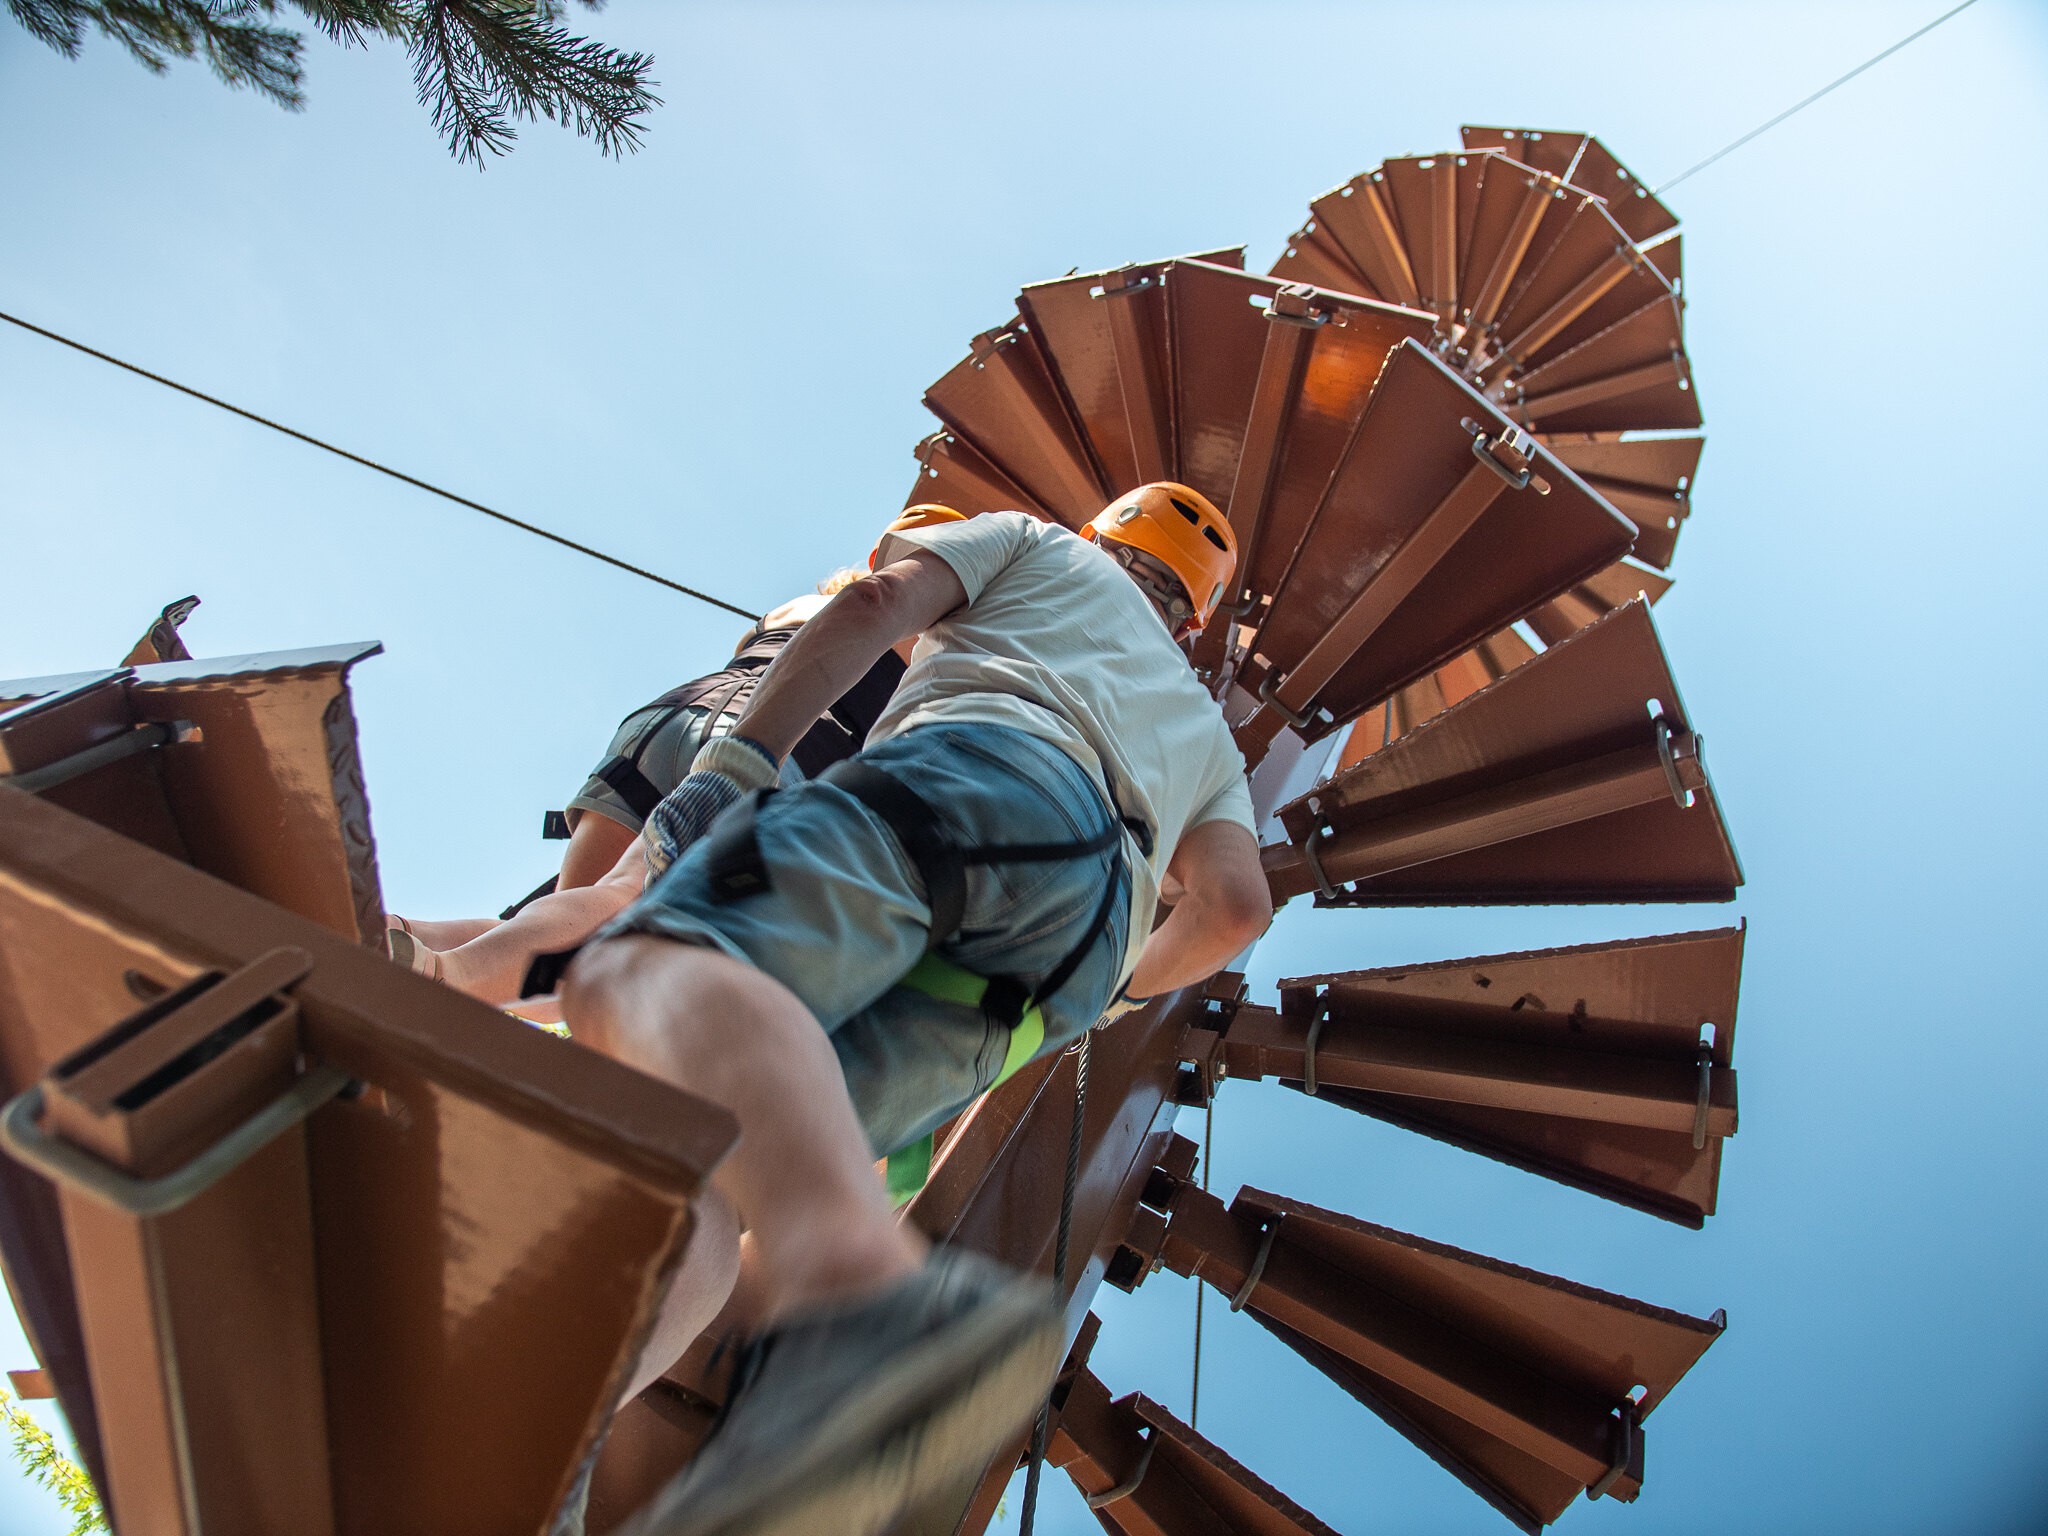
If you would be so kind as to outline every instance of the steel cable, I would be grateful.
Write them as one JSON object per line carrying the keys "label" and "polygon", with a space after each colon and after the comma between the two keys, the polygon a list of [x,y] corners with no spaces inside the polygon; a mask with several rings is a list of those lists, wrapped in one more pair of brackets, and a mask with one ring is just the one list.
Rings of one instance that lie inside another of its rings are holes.
{"label": "steel cable", "polygon": [[635,565],[587,545],[442,488],[141,367],[1,310],[0,320],[218,408],[483,515],[676,592],[747,619],[759,619],[759,614]]}

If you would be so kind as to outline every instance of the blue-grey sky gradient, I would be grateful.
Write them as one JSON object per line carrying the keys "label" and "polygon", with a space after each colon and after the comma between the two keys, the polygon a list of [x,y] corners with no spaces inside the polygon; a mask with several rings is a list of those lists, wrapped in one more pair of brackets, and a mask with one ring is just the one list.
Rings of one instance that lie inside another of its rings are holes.
{"label": "blue-grey sky gradient", "polygon": [[[2048,14],[2032,0],[1988,0],[1682,187],[1691,353],[1711,437],[1660,625],[1751,879],[1734,910],[1632,908],[1336,914],[1291,907],[1255,956],[1254,979],[1751,921],[1739,1041],[1744,1128],[1727,1150],[1720,1214],[1696,1234],[1264,1086],[1231,1085],[1218,1105],[1216,1186],[1252,1184],[1732,1324],[1649,1425],[1648,1488],[1636,1506],[1579,1506],[1564,1531],[1970,1533],[2040,1530],[2048,1513],[2048,1310],[2040,1306],[2048,1048],[2026,958],[2042,929],[2039,426],[2032,356],[2047,327],[2035,147],[2048,140]],[[0,306],[685,581],[764,608],[860,555],[911,482],[921,392],[1033,279],[1239,241],[1265,266],[1315,195],[1386,156],[1452,146],[1460,121],[1593,131],[1649,181],[1672,175],[1938,13],[1939,3],[1638,5],[690,5],[619,0],[593,26],[656,55],[663,96],[643,154],[618,164],[544,125],[481,176],[447,159],[394,52],[310,48],[310,109],[293,117],[183,65],[157,80],[100,39],[69,64],[0,20]],[[164,601],[197,591],[192,647],[215,655],[378,637],[389,651],[358,672],[357,707],[390,906],[426,916],[494,910],[548,872],[538,817],[577,785],[621,714],[729,649],[737,622],[5,327],[0,332],[0,677],[111,663]],[[1202,1429],[1341,1531],[1502,1532],[1498,1516],[1246,1320],[1210,1311]],[[1098,1374],[1185,1410],[1191,1288],[1162,1274],[1129,1299],[1106,1293]],[[0,1536],[49,1536],[63,1525],[0,1472]],[[1039,1529],[1066,1536],[1096,1527],[1055,1476]]]}

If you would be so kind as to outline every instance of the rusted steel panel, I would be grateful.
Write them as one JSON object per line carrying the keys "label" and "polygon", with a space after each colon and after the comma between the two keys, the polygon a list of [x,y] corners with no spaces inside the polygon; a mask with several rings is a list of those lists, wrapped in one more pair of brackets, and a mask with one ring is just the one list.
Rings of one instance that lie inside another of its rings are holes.
{"label": "rusted steel panel", "polygon": [[[1638,252],[1596,199],[1585,199],[1557,240],[1510,294],[1497,323],[1500,357],[1517,368],[1528,368],[1564,352],[1655,300],[1674,301],[1673,288],[1655,265]],[[1504,372],[1503,361],[1489,364],[1488,377]]]}
{"label": "rusted steel panel", "polygon": [[1066,1387],[1047,1459],[1066,1470],[1111,1536],[1337,1536],[1332,1529],[1259,1478],[1154,1401],[1136,1394],[1112,1402],[1107,1387],[1085,1370]]}
{"label": "rusted steel panel", "polygon": [[1304,227],[1291,235],[1281,256],[1275,263],[1269,274],[1279,280],[1306,283],[1320,288],[1371,298],[1383,298],[1382,294],[1344,254],[1333,238],[1312,218]]}
{"label": "rusted steel panel", "polygon": [[1064,400],[1053,380],[1036,333],[1019,318],[972,339],[969,355],[929,388],[924,403],[954,435],[968,443],[1041,506],[1073,527],[1098,513],[1107,497]]}
{"label": "rusted steel panel", "polygon": [[[1738,928],[1284,980],[1281,1011],[1239,1007],[1217,1045],[1230,1077],[1275,1077],[1305,1091],[1312,1037],[1316,1096],[1696,1229],[1715,1209],[1722,1137],[1735,1129],[1733,1041],[1744,933]],[[1588,1111],[1585,1094],[1603,1083],[1622,1092]]]}
{"label": "rusted steel panel", "polygon": [[942,430],[925,437],[913,452],[920,465],[916,480],[905,500],[905,507],[929,502],[949,506],[970,516],[997,510],[1019,510],[1048,521],[1059,521],[974,448],[952,434]]}
{"label": "rusted steel panel", "polygon": [[[689,1229],[689,1201],[734,1134],[729,1117],[659,1083],[403,971],[344,937],[30,796],[0,788],[0,955],[38,959],[0,969],[0,1087],[11,1095],[133,1011],[136,999],[289,947],[311,956],[312,970],[291,988],[306,1056],[365,1083],[364,1091],[314,1112],[304,1132],[336,1529],[349,1535],[407,1529],[486,1533],[541,1529],[602,1424]],[[90,1391],[78,1395],[60,1360],[80,1361],[99,1322],[78,1316],[77,1276],[47,1254],[56,1201],[47,1182],[4,1160],[0,1228],[9,1273],[82,1441],[97,1443],[108,1396],[129,1390],[129,1373],[93,1360]],[[236,1351],[217,1362],[229,1374],[272,1369],[265,1355]]]}
{"label": "rusted steel panel", "polygon": [[[1546,452],[1530,444],[1529,477],[1518,490],[1502,447],[1518,450],[1508,422],[1450,370],[1413,342],[1397,346],[1253,644],[1252,664],[1240,677],[1248,688],[1267,687],[1316,740],[1624,553],[1634,530]],[[1268,707],[1265,741],[1279,713]]]}
{"label": "rusted steel panel", "polygon": [[[384,913],[347,680],[351,667],[382,649],[373,643],[141,666],[121,686],[127,724],[187,722],[198,729],[190,738],[114,763],[46,792],[46,798],[381,951]],[[0,682],[0,700],[20,702],[58,692],[65,678]],[[103,724],[73,733],[68,750],[77,750],[100,738]]]}
{"label": "rusted steel panel", "polygon": [[[1533,264],[1552,248],[1570,222],[1577,203],[1560,180],[1505,155],[1470,156],[1480,174],[1469,217],[1470,229],[1464,245],[1462,291],[1466,303],[1461,320],[1483,336],[1493,330],[1510,293],[1516,290]],[[1467,343],[1464,352],[1477,350]]]}
{"label": "rusted steel panel", "polygon": [[1331,888],[1321,898],[1366,905],[1731,899],[1742,878],[1674,684],[1643,604],[1625,606],[1279,811],[1290,842],[1264,850],[1269,879],[1278,898],[1318,889],[1317,862]]}
{"label": "rusted steel panel", "polygon": [[1459,156],[1447,154],[1393,158],[1382,163],[1384,193],[1400,229],[1418,292],[1418,306],[1443,316],[1455,316],[1459,309]]}
{"label": "rusted steel panel", "polygon": [[1462,143],[1470,150],[1497,150],[1568,179],[1572,184],[1602,197],[1615,219],[1639,245],[1677,226],[1678,219],[1596,139],[1582,134],[1474,126],[1461,128]]}
{"label": "rusted steel panel", "polygon": [[1506,399],[1512,414],[1542,433],[1618,430],[1693,430],[1703,419],[1684,350],[1681,309],[1674,298],[1658,298],[1513,381]]}
{"label": "rusted steel panel", "polygon": [[1318,228],[1363,281],[1356,290],[1365,296],[1412,308],[1423,308],[1418,280],[1387,188],[1385,171],[1377,168],[1356,177],[1312,203],[1310,231]]}
{"label": "rusted steel panel", "polygon": [[1633,557],[1662,569],[1670,565],[1683,520],[1689,515],[1690,497],[1705,439],[1698,436],[1623,439],[1621,433],[1549,433],[1542,438],[1548,448],[1583,477],[1588,484],[1639,527]]}
{"label": "rusted steel panel", "polygon": [[1570,589],[1532,611],[1527,618],[1528,627],[1551,648],[1628,603],[1641,600],[1654,605],[1674,586],[1673,580],[1625,559],[1573,585]]}
{"label": "rusted steel panel", "polygon": [[1659,1308],[1248,1188],[1225,1210],[1214,1197],[1185,1185],[1177,1192],[1164,1255],[1167,1266],[1206,1281],[1304,1353],[1529,1529],[1555,1519],[1583,1488],[1630,1500],[1639,1493],[1644,1473],[1641,1423],[1719,1334],[1725,1324]]}
{"label": "rusted steel panel", "polygon": [[[1144,475],[1133,432],[1146,432],[1146,455],[1171,456],[1170,426],[1154,416],[1135,427],[1129,415],[1124,366],[1120,366],[1119,331],[1126,351],[1135,350],[1130,367],[1139,368],[1138,356],[1155,359],[1162,369],[1166,344],[1165,300],[1162,283],[1164,262],[1100,273],[1084,274],[1027,286],[1019,297],[1019,308],[1038,341],[1100,473],[1104,490],[1090,516],[1112,497],[1156,477]],[[1140,372],[1129,381],[1140,396],[1149,383],[1164,391],[1164,377]],[[1148,409],[1164,407],[1163,393]]]}
{"label": "rusted steel panel", "polygon": [[[91,1374],[104,1388],[95,1399],[110,1477],[107,1491],[126,1528],[170,1533],[303,1531],[315,1536],[334,1531],[304,1134],[293,1126],[188,1203],[164,1215],[132,1215],[64,1185],[58,1191]],[[294,1084],[301,1040],[295,1003],[280,994],[312,965],[306,952],[287,947],[193,993],[174,993],[53,1066],[43,1082],[48,1130],[126,1175],[145,1180],[173,1172]]]}

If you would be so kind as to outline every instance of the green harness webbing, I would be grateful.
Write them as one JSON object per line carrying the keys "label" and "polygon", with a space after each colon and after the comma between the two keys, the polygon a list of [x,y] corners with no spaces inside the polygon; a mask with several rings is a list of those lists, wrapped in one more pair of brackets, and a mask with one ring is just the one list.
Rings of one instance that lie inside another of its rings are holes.
{"label": "green harness webbing", "polygon": [[[929,952],[898,982],[939,1001],[974,1007],[982,1005],[991,981]],[[933,1138],[929,1133],[917,1142],[891,1153],[886,1160],[885,1184],[893,1205],[900,1207],[921,1190],[928,1179],[933,1155]],[[1039,1005],[1031,1003],[1011,1030],[1004,1061],[989,1087],[990,1092],[1035,1058],[1045,1039],[1045,1021]]]}

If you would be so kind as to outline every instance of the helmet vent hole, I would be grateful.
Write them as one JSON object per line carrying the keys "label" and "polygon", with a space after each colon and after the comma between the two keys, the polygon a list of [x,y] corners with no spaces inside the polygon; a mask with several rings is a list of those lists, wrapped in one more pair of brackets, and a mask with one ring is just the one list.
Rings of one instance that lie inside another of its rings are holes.
{"label": "helmet vent hole", "polygon": [[1202,535],[1218,549],[1228,552],[1228,548],[1223,539],[1214,528],[1206,525],[1201,528]]}
{"label": "helmet vent hole", "polygon": [[1185,502],[1177,498],[1169,498],[1172,506],[1191,524],[1200,524],[1200,515],[1196,510]]}

